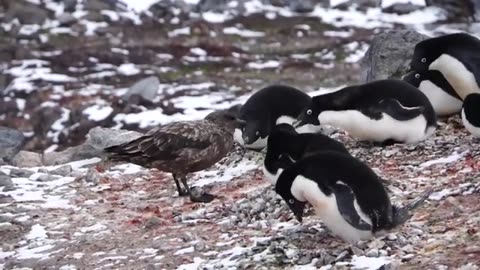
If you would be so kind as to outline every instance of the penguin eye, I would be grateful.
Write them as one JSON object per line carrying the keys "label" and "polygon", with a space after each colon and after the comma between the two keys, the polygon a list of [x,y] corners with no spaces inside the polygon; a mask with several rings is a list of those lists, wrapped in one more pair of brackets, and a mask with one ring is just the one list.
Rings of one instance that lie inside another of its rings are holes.
{"label": "penguin eye", "polygon": [[256,131],[255,135],[258,136],[260,135],[259,131]]}
{"label": "penguin eye", "polygon": [[312,110],[310,109],[306,111],[306,113],[307,115],[311,115],[312,114]]}
{"label": "penguin eye", "polygon": [[415,74],[415,78],[419,79],[420,78],[420,74],[416,73],[418,74]]}
{"label": "penguin eye", "polygon": [[294,204],[294,200],[293,199],[289,199],[288,202],[290,204]]}
{"label": "penguin eye", "polygon": [[422,58],[421,61],[423,63],[424,63],[428,60],[426,58]]}

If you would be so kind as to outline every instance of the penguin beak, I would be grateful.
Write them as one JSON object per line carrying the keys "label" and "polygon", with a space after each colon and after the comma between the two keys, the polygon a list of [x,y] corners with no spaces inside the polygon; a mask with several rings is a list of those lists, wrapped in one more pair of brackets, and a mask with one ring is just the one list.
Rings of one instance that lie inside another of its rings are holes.
{"label": "penguin beak", "polygon": [[292,204],[289,204],[289,206],[291,210],[294,214],[297,220],[301,223],[302,223],[304,211],[305,205],[306,203],[298,201],[296,201]]}

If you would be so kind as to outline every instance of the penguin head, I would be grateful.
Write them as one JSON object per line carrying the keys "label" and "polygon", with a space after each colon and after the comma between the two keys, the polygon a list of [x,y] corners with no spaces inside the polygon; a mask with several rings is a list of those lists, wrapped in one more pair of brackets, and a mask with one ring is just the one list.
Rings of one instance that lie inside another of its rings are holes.
{"label": "penguin head", "polygon": [[293,156],[296,156],[295,137],[299,135],[292,126],[288,124],[279,124],[274,127],[271,132],[268,138],[267,145],[267,152],[264,161],[264,165],[265,175],[274,183],[275,183],[281,172],[286,168],[292,165],[295,161]]}
{"label": "penguin head", "polygon": [[316,127],[320,126],[320,123],[318,119],[318,116],[322,110],[322,106],[318,106],[315,102],[316,97],[314,97],[311,102],[300,114],[297,118],[297,120],[294,124],[294,128],[301,133],[304,133],[303,129],[304,130],[308,132],[308,126],[312,127],[312,126]]}
{"label": "penguin head", "polygon": [[418,88],[420,85],[422,81],[426,79],[426,76],[422,73],[416,71],[412,71],[403,76],[402,80]]}
{"label": "penguin head", "polygon": [[254,143],[262,139],[264,139],[269,136],[268,135],[270,130],[270,125],[268,121],[258,120],[247,120],[242,126],[241,131],[242,129],[242,138],[244,142],[245,145],[253,145],[249,148],[254,148],[260,150],[265,146],[259,146],[257,147],[253,146]]}
{"label": "penguin head", "polygon": [[276,191],[282,198],[287,204],[292,212],[293,212],[296,218],[299,222],[302,222],[303,218],[304,211],[306,204],[306,202],[298,200],[292,193],[292,189],[293,179],[289,180],[291,181],[277,181],[275,188]]}
{"label": "penguin head", "polygon": [[476,128],[480,127],[478,124],[480,123],[480,94],[478,93],[474,93],[467,95],[466,98],[465,97],[462,110],[462,118],[465,117],[468,121],[470,125],[474,125]]}
{"label": "penguin head", "polygon": [[410,71],[414,71],[422,73],[429,70],[430,64],[440,57],[444,50],[445,43],[446,42],[439,38],[431,38],[422,41],[416,44],[412,58],[410,64]]}

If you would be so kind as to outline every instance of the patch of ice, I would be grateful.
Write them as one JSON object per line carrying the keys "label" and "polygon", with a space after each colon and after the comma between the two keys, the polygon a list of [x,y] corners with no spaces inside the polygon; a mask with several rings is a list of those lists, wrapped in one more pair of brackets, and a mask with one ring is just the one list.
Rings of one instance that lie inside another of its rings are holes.
{"label": "patch of ice", "polygon": [[191,247],[185,248],[178,250],[173,254],[176,255],[180,255],[188,253],[190,253],[194,252],[194,248],[192,245]]}
{"label": "patch of ice", "polygon": [[181,28],[175,29],[169,32],[168,33],[168,37],[173,37],[181,35],[191,35],[191,28],[189,27],[185,27]]}
{"label": "patch of ice", "polygon": [[88,119],[93,121],[97,121],[98,122],[104,120],[113,112],[113,108],[109,106],[107,106],[95,104],[91,106],[84,109],[83,114],[87,115]]}
{"label": "patch of ice", "polygon": [[190,51],[192,53],[199,56],[206,56],[207,54],[207,52],[206,51],[202,49],[197,47],[198,48],[191,48]]}
{"label": "patch of ice", "polygon": [[395,4],[404,3],[408,3],[420,6],[424,6],[426,5],[425,0],[382,0],[381,3],[382,8],[385,8]]}
{"label": "patch of ice", "polygon": [[160,1],[158,0],[122,0],[129,8],[137,12],[142,12],[150,8],[150,6]]}
{"label": "patch of ice", "polygon": [[231,14],[227,13],[229,12],[217,13],[209,11],[203,13],[202,16],[205,21],[212,23],[222,23],[232,18]]}
{"label": "patch of ice", "polygon": [[280,62],[275,60],[269,60],[267,61],[262,63],[256,62],[251,62],[247,64],[247,68],[258,69],[276,68],[280,66]]}
{"label": "patch of ice", "polygon": [[447,188],[448,189],[444,189],[438,192],[433,192],[435,193],[430,194],[429,199],[432,200],[438,201],[441,200],[445,197],[451,194],[452,192],[452,190]]}
{"label": "patch of ice", "polygon": [[43,226],[39,224],[34,224],[36,225],[33,225],[30,232],[26,235],[26,239],[46,239],[47,237],[46,231],[44,227]]}
{"label": "patch of ice", "polygon": [[240,176],[251,170],[258,168],[258,165],[252,161],[248,160],[242,160],[240,163],[232,167],[230,166],[224,170],[222,176],[218,176],[219,172],[215,170],[211,171],[203,171],[195,173],[195,178],[201,179],[191,184],[193,186],[202,186],[217,182],[225,182],[230,181],[235,178]]}
{"label": "patch of ice", "polygon": [[131,163],[126,163],[124,164],[120,164],[113,167],[108,171],[108,174],[117,176],[125,174],[134,174],[139,173],[145,171],[145,168],[142,167]]}
{"label": "patch of ice", "polygon": [[421,168],[425,168],[433,165],[440,164],[445,164],[452,163],[457,161],[466,155],[469,151],[468,150],[461,153],[454,152],[453,154],[447,157],[445,157],[433,160],[428,161],[423,163],[418,166]]}
{"label": "patch of ice", "polygon": [[64,265],[60,267],[59,270],[76,270],[77,268],[76,266],[72,265]]}
{"label": "patch of ice", "polygon": [[54,246],[49,244],[45,245],[33,248],[29,248],[28,246],[21,247],[17,249],[17,253],[16,258],[21,260],[30,259],[44,259],[49,257],[49,253],[43,253],[55,247]]}
{"label": "patch of ice", "polygon": [[108,23],[104,22],[97,22],[85,20],[81,20],[80,23],[84,25],[86,28],[85,35],[90,36],[95,36],[98,28],[102,28],[108,27]]}
{"label": "patch of ice", "polygon": [[138,74],[141,72],[133,63],[127,63],[120,65],[117,69],[117,71],[121,74],[126,76],[130,76]]}
{"label": "patch of ice", "polygon": [[358,256],[354,255],[350,264],[351,264],[351,269],[366,270],[376,270],[380,268],[385,265],[389,264],[392,260],[388,257],[380,257],[376,258],[374,257]]}
{"label": "patch of ice", "polygon": [[262,37],[265,36],[265,33],[257,31],[255,31],[244,29],[240,29],[236,27],[227,27],[223,29],[223,33],[226,34],[231,35],[235,35],[248,38]]}
{"label": "patch of ice", "polygon": [[205,260],[199,257],[194,257],[193,262],[194,263],[180,265],[177,269],[178,270],[195,270],[200,269],[200,265],[204,262],[205,262]]}

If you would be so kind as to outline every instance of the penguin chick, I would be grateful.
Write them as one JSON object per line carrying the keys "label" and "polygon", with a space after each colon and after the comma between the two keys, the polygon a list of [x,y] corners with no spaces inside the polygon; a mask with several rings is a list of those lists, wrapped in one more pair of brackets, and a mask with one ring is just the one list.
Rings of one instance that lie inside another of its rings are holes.
{"label": "penguin chick", "polygon": [[436,70],[442,73],[442,74],[455,90],[458,95],[464,100],[469,93],[480,93],[480,60],[478,53],[480,50],[480,39],[472,35],[465,33],[454,33],[431,38],[421,41],[415,45],[413,56],[410,63],[410,69],[414,71],[422,73],[428,70]]}
{"label": "penguin chick", "polygon": [[463,105],[462,111],[461,113],[462,121],[466,129],[476,138],[480,138],[480,94],[476,93],[468,95],[465,99]]}
{"label": "penguin chick", "polygon": [[235,131],[235,140],[247,148],[255,150],[261,150],[266,146],[268,136],[271,130],[276,124],[283,123],[293,123],[304,108],[310,102],[311,97],[305,93],[293,87],[281,85],[272,85],[261,89],[252,95],[245,103],[240,110],[239,118],[245,121],[244,125]]}
{"label": "penguin chick", "polygon": [[436,70],[429,70],[422,73],[413,71],[404,76],[403,80],[411,84],[416,87],[427,96],[438,116],[448,116],[460,112],[462,107],[462,99],[458,95],[450,84],[440,72]]}
{"label": "penguin chick", "polygon": [[303,214],[306,203],[311,204],[316,213],[333,233],[349,243],[355,243],[360,240],[367,240],[392,230],[407,221],[412,215],[413,210],[421,205],[432,192],[428,191],[421,195],[419,199],[404,207],[399,207],[392,205],[388,195],[378,176],[366,165],[353,157],[340,152],[326,151],[316,153],[300,160],[284,170],[276,183],[275,190],[285,201],[299,222],[302,222]]}
{"label": "penguin chick", "polygon": [[[144,135],[132,141],[119,145],[108,147],[103,150],[109,154],[109,160],[129,162],[148,168],[155,168],[161,171],[172,173],[179,195],[182,196],[189,195],[192,202],[209,202],[213,200],[214,196],[210,194],[205,194],[198,196],[192,193],[190,188],[187,183],[187,174],[193,172],[203,170],[211,166],[223,158],[233,147],[233,131],[238,125],[237,119],[232,112],[224,111],[216,111],[209,114],[202,120],[173,122],[153,129]],[[179,180],[183,183],[186,191],[181,188]]]}
{"label": "penguin chick", "polygon": [[332,93],[315,96],[299,117],[295,127],[299,129],[306,125],[320,126],[327,125],[347,131],[353,137],[365,141],[379,142],[384,144],[401,143],[416,143],[432,135],[436,128],[436,115],[430,102],[426,96],[416,88],[408,83],[400,80],[391,79],[389,80],[380,80],[368,83],[346,87]]}
{"label": "penguin chick", "polygon": [[320,151],[337,151],[349,155],[348,151],[342,143],[322,134],[306,133],[298,133],[293,126],[286,124],[279,124],[273,128],[268,138],[267,145],[267,152],[264,161],[263,171],[265,176],[274,184],[275,184],[279,176],[284,169],[291,165],[296,161],[304,157]]}

